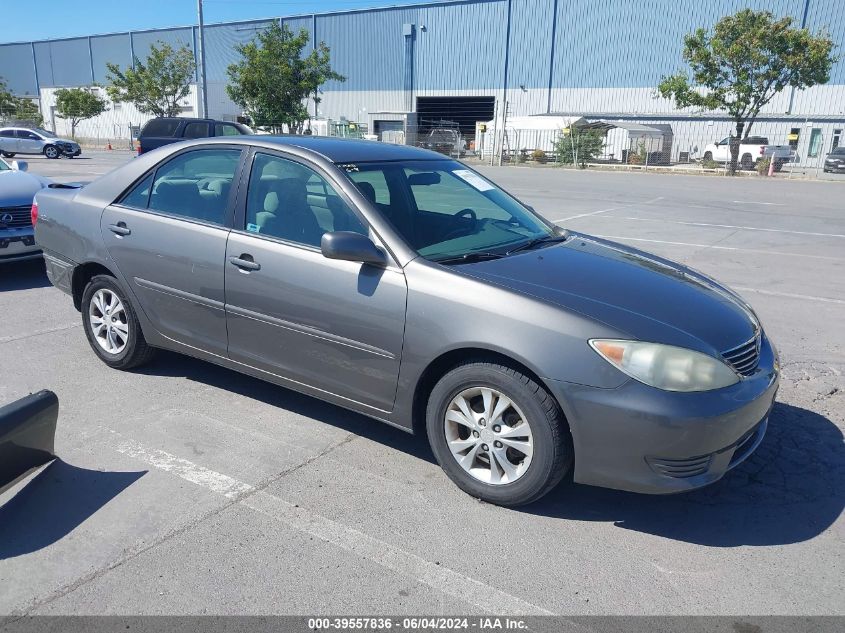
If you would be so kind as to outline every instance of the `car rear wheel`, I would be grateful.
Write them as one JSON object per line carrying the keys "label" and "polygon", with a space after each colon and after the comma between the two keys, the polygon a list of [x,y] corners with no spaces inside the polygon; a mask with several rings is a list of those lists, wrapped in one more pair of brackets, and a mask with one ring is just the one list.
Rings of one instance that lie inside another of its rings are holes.
{"label": "car rear wheel", "polygon": [[56,146],[52,145],[47,145],[43,151],[44,155],[49,159],[56,159],[60,158],[60,151]]}
{"label": "car rear wheel", "polygon": [[145,340],[133,307],[113,278],[106,275],[94,276],[84,290],[82,302],[82,319],[86,335],[93,350],[103,362],[116,369],[128,369],[139,366],[147,362],[153,357],[155,350]]}
{"label": "car rear wheel", "polygon": [[15,155],[15,153],[11,152],[2,152],[2,156],[6,158],[13,158]]}
{"label": "car rear wheel", "polygon": [[703,160],[707,161],[711,161],[713,160],[713,156],[712,152],[708,152],[705,152],[703,156]]}
{"label": "car rear wheel", "polygon": [[512,368],[495,363],[467,362],[448,372],[435,386],[429,398],[426,420],[428,438],[437,461],[449,477],[465,492],[484,501],[505,506],[517,506],[532,502],[550,491],[571,468],[573,456],[567,424],[554,398],[531,378]]}
{"label": "car rear wheel", "polygon": [[742,156],[741,161],[741,165],[742,169],[747,170],[752,170],[754,167],[754,162],[751,155],[746,153]]}

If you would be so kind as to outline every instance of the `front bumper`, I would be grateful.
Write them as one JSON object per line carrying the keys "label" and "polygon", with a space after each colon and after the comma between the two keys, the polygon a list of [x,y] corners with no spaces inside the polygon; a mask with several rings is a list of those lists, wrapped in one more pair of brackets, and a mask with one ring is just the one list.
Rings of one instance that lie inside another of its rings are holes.
{"label": "front bumper", "polygon": [[643,493],[662,494],[686,491],[713,483],[752,454],[763,439],[779,383],[774,350],[764,337],[758,369],[753,375],[730,387],[706,392],[680,393],[661,391],[632,379],[617,389],[603,389],[550,380],[550,385],[570,421],[575,455],[575,482]]}
{"label": "front bumper", "polygon": [[845,173],[845,163],[825,163],[823,168],[825,172],[840,173]]}
{"label": "front bumper", "polygon": [[28,228],[0,230],[0,263],[33,259],[41,257],[41,249],[35,244],[33,231],[31,227]]}

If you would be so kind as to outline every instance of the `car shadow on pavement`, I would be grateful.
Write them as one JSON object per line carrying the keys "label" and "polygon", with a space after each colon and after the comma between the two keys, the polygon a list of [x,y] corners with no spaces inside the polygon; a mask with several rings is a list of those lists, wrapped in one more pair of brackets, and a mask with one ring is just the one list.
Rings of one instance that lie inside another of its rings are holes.
{"label": "car shadow on pavement", "polygon": [[62,539],[136,481],[145,475],[147,471],[129,472],[106,472],[81,468],[56,459],[33,478],[9,500],[0,506],[0,561],[37,551]]}
{"label": "car shadow on pavement", "polygon": [[778,402],[771,413],[766,437],[753,455],[715,484],[692,492],[666,496],[642,495],[565,483],[537,502],[518,509],[524,512],[569,520],[611,522],[619,527],[686,542],[715,547],[766,546],[796,543],[814,538],[827,529],[840,515],[845,507],[845,452],[842,432],[833,422],[814,412]]}
{"label": "car shadow on pavement", "polygon": [[39,259],[8,263],[4,264],[0,263],[0,292],[31,289],[47,287],[51,285],[47,277],[43,259]]}
{"label": "car shadow on pavement", "polygon": [[425,438],[410,434],[400,429],[304,394],[203,361],[169,351],[159,350],[157,357],[151,363],[133,371],[144,374],[160,376],[177,376],[239,394],[265,403],[271,406],[314,419],[385,445],[431,463],[436,463]]}

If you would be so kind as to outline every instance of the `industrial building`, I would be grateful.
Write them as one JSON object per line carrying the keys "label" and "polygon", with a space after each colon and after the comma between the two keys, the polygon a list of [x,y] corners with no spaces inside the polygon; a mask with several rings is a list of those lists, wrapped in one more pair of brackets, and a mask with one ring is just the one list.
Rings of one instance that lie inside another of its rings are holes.
{"label": "industrial building", "polygon": [[[380,138],[388,131],[411,143],[439,120],[454,121],[468,138],[475,136],[477,123],[537,115],[576,116],[589,120],[672,127],[672,160],[697,154],[704,145],[729,135],[731,122],[722,114],[677,110],[670,101],[654,97],[660,77],[684,68],[681,53],[683,36],[699,27],[710,27],[721,17],[745,7],[770,10],[812,30],[826,29],[845,54],[845,11],[842,0],[449,0],[412,5],[274,17],[263,20],[206,25],[204,31],[208,117],[233,119],[241,112],[226,96],[226,68],[237,59],[236,45],[250,40],[272,20],[309,32],[313,41],[323,41],[330,47],[333,67],[348,79],[324,85],[321,103],[308,105],[315,119],[328,122],[314,128],[332,131],[332,123],[358,122]],[[179,27],[0,45],[0,75],[16,95],[37,98],[47,126],[66,134],[63,121],[54,117],[55,88],[106,84],[106,62],[129,66],[135,57],[143,60],[156,40],[198,49],[198,27]],[[838,142],[845,126],[845,58],[834,66],[829,84],[802,91],[786,90],[772,101],[755,125],[754,134],[769,136],[772,143],[789,143],[805,158],[822,155]],[[129,104],[112,104],[106,113],[79,126],[78,137],[127,138],[129,125],[139,125],[146,119]],[[202,102],[195,85],[183,108],[186,116],[198,116]]]}

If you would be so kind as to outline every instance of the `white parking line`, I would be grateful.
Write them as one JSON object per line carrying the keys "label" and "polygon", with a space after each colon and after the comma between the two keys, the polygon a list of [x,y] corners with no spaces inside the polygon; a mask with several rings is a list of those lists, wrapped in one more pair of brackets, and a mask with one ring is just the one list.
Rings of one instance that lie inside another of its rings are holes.
{"label": "white parking line", "polygon": [[58,325],[32,332],[29,332],[17,335],[5,336],[0,337],[0,344],[3,344],[42,335],[70,329],[82,326],[80,322],[77,323]]}
{"label": "white parking line", "polygon": [[572,216],[552,221],[555,223],[559,223],[579,218],[592,216],[605,213],[616,210],[633,207],[639,205],[645,205],[652,204],[664,198],[662,196],[643,202],[637,202],[620,205],[596,211]]}
{"label": "white parking line", "polygon": [[478,607],[485,612],[493,612],[505,615],[553,615],[553,613],[513,595],[368,535],[358,530],[290,503],[253,486],[161,450],[150,450],[131,439],[124,439],[118,447],[118,451],[148,465],[210,490],[298,531],[308,534],[374,563],[420,582],[448,595]]}
{"label": "white parking line", "polygon": [[657,218],[650,218],[627,216],[611,216],[612,219],[620,219],[640,221],[647,221],[694,226],[735,229],[768,232],[813,236],[840,238],[845,238],[845,234],[833,234],[813,232],[757,227],[731,225],[672,220]]}
{"label": "white parking line", "polygon": [[783,203],[762,202],[760,201],[751,201],[733,200],[732,203],[737,204],[752,204],[768,206],[787,206]]}
{"label": "white parking line", "polygon": [[686,246],[699,248],[754,253],[769,255],[797,257],[826,260],[831,261],[845,261],[845,258],[775,251],[713,245],[661,240],[608,235],[592,233],[594,236],[610,240],[644,242],[662,244]]}
{"label": "white parking line", "polygon": [[737,286],[732,285],[731,288],[741,292],[751,292],[771,296],[813,301],[845,305],[845,300],[808,295],[765,290],[753,288]]}

